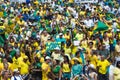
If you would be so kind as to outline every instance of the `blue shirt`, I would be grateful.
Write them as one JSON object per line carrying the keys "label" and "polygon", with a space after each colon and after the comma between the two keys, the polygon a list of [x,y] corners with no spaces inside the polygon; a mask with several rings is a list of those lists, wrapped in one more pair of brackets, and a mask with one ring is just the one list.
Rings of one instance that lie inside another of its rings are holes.
{"label": "blue shirt", "polygon": [[74,65],[72,67],[72,75],[73,77],[77,75],[82,75],[83,73],[83,69],[82,65],[78,64]]}

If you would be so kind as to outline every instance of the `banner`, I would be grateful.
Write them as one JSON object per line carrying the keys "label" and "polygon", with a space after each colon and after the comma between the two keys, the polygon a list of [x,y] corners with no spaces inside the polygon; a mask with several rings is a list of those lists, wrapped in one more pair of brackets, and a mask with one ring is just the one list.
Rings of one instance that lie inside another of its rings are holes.
{"label": "banner", "polygon": [[97,3],[99,1],[97,0],[75,0],[75,3]]}
{"label": "banner", "polygon": [[49,51],[53,50],[58,47],[60,50],[61,48],[61,44],[57,42],[50,42],[52,43],[47,43],[46,46],[47,51]]}

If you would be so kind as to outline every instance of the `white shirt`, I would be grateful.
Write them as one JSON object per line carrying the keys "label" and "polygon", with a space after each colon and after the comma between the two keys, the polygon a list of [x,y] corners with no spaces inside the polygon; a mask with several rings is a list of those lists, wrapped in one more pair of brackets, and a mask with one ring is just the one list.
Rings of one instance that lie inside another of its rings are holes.
{"label": "white shirt", "polygon": [[94,26],[94,24],[93,20],[89,19],[90,20],[84,20],[84,24],[88,27],[87,28],[93,27],[91,26]]}
{"label": "white shirt", "polygon": [[18,76],[13,76],[12,75],[11,80],[15,80],[14,78],[16,78],[16,80],[21,80],[23,80],[21,76],[20,75]]}
{"label": "white shirt", "polygon": [[112,65],[110,65],[109,72],[109,80],[114,80],[113,77],[113,71],[115,67]]}

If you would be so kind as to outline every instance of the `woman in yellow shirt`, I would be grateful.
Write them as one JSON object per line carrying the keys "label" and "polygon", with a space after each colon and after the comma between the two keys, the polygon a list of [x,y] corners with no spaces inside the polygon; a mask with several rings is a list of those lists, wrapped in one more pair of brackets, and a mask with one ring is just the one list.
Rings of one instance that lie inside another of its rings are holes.
{"label": "woman in yellow shirt", "polygon": [[64,61],[61,65],[61,69],[60,76],[61,78],[63,75],[63,79],[65,80],[67,80],[65,79],[70,80],[71,74],[71,64],[70,64],[68,56],[64,56]]}

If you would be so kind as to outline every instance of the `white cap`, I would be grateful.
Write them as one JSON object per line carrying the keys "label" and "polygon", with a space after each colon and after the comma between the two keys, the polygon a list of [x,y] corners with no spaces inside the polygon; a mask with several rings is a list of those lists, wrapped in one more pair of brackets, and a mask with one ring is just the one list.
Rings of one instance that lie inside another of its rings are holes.
{"label": "white cap", "polygon": [[12,70],[15,72],[19,72],[19,70],[17,69]]}
{"label": "white cap", "polygon": [[60,50],[60,48],[58,47],[56,47],[55,50]]}
{"label": "white cap", "polygon": [[89,67],[94,69],[96,67],[92,64],[90,64]]}
{"label": "white cap", "polygon": [[59,34],[60,36],[64,34],[62,33]]}
{"label": "white cap", "polygon": [[48,56],[46,56],[45,59],[50,59],[50,60],[52,59]]}

